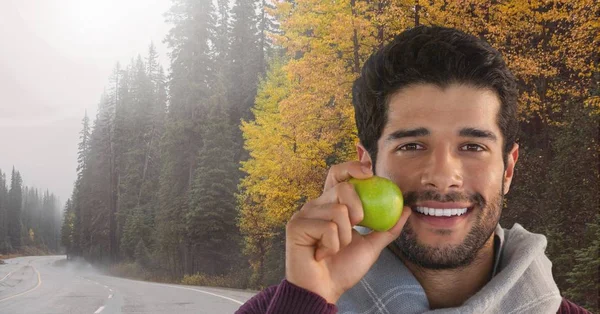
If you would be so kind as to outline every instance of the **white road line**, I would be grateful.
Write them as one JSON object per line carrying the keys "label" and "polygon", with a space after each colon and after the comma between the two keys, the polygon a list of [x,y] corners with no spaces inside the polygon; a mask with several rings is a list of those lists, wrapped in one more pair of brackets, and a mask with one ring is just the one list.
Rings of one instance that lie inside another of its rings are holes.
{"label": "white road line", "polygon": [[110,291],[111,293],[108,298],[111,299],[113,296],[112,291],[113,293],[113,289],[109,288],[109,286],[104,285],[92,280],[86,278],[86,280],[87,280],[100,286],[102,286]]}
{"label": "white road line", "polygon": [[29,290],[23,292],[19,294],[4,298],[5,299],[0,299],[0,302],[14,298],[28,293],[35,290],[40,287],[42,283],[41,276],[39,272],[35,267],[31,266],[36,272],[37,274],[38,280],[38,284],[33,288]]}
{"label": "white road line", "polygon": [[97,309],[94,313],[94,314],[98,314],[102,312],[104,310],[105,306],[101,306],[101,307]]}
{"label": "white road line", "polygon": [[184,287],[182,287],[171,285],[162,284],[149,282],[134,280],[127,279],[115,277],[110,277],[113,278],[123,280],[139,282],[151,285],[154,285],[167,287],[181,289],[194,291],[214,296],[225,299],[231,301],[240,305],[243,305],[244,303],[234,299],[225,296],[210,292],[199,289]]}
{"label": "white road line", "polygon": [[164,286],[175,288],[188,290],[195,291],[218,297],[229,300],[236,303],[240,305],[243,305],[244,303],[234,299],[221,295],[198,289],[182,287],[173,286],[165,285],[161,285]]}
{"label": "white road line", "polygon": [[4,281],[6,278],[10,276],[13,272],[9,272],[6,276],[1,279],[0,278],[0,282]]}

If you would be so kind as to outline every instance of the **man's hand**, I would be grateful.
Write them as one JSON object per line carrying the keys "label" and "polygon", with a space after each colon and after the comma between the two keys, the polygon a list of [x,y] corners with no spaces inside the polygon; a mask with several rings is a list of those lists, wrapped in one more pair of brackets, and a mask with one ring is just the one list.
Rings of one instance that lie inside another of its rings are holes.
{"label": "man's hand", "polygon": [[380,232],[372,232],[363,236],[352,228],[363,219],[363,210],[361,202],[353,187],[347,180],[352,177],[364,180],[372,176],[371,170],[356,160],[330,167],[323,194],[318,198],[307,202],[300,211],[293,215],[286,227],[286,279],[291,283],[320,295],[330,303],[335,304],[341,295],[360,281],[377,259],[384,248],[398,237],[411,212],[410,208],[404,207],[403,212],[397,224],[388,231]]}

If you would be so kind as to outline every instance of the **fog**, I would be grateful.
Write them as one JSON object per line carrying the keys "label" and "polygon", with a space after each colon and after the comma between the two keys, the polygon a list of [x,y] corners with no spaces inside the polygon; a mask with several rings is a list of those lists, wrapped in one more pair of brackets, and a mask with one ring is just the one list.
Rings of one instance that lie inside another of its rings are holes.
{"label": "fog", "polygon": [[169,65],[166,46],[162,41],[170,28],[164,21],[163,13],[170,7],[170,0],[106,0],[102,1],[82,0],[0,0],[0,170],[10,173],[13,166],[20,171],[26,185],[50,190],[60,197],[63,204],[70,196],[76,175],[78,134],[81,128],[81,121],[86,110],[93,121],[101,93],[116,62],[127,63],[139,54],[144,56],[151,41],[155,44],[162,64],[167,70]]}

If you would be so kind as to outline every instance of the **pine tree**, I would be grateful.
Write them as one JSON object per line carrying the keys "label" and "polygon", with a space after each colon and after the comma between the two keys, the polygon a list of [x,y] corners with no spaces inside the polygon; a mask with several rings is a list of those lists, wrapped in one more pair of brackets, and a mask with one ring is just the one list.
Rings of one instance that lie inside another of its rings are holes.
{"label": "pine tree", "polygon": [[8,189],[6,183],[6,174],[0,170],[0,254],[4,254],[8,253],[10,245],[8,238],[8,199]]}
{"label": "pine tree", "polygon": [[70,198],[66,202],[63,216],[63,220],[61,228],[61,244],[65,247],[66,251],[67,259],[71,259],[73,252],[75,224],[75,214],[73,206]]}
{"label": "pine tree", "polygon": [[[215,62],[220,72],[224,73],[229,73],[229,57],[231,52],[230,49],[231,44],[230,41],[231,30],[229,12],[229,0],[217,0],[218,7],[218,11],[216,15],[215,38],[215,45],[214,49],[215,53]],[[227,90],[230,86],[226,86]]]}
{"label": "pine tree", "polygon": [[22,179],[20,173],[13,168],[11,178],[10,188],[8,198],[9,196],[7,211],[8,238],[10,246],[8,251],[19,250],[21,246],[21,221],[22,199]]}
{"label": "pine tree", "polygon": [[56,196],[47,189],[43,194],[41,214],[41,221],[37,224],[38,226],[37,236],[42,246],[46,248],[50,252],[57,252],[59,248],[60,226],[60,212]]}
{"label": "pine tree", "polygon": [[275,45],[273,41],[269,36],[269,34],[282,34],[277,21],[274,15],[276,8],[270,1],[262,0],[258,3],[259,11],[258,20],[259,42],[258,46],[261,50],[259,54],[260,61],[259,66],[260,76],[263,77],[267,71],[267,60],[272,60],[277,57],[280,57],[284,52],[280,47]]}
{"label": "pine tree", "polygon": [[[121,147],[119,163],[118,214],[120,249],[123,258],[134,259],[134,251],[140,237],[150,240],[149,234],[141,229],[130,230],[127,228],[144,228],[144,226],[132,222],[143,210],[139,207],[147,204],[145,199],[142,204],[141,193],[147,178],[150,148],[154,135],[154,88],[152,80],[148,72],[148,68],[139,55],[131,69],[129,87],[130,87],[128,103],[121,103],[123,116],[118,117],[124,123],[118,136],[123,138],[116,139],[119,143],[128,143]],[[151,45],[149,61],[154,63],[155,56]],[[158,72],[157,65],[153,64],[150,69]]]}
{"label": "pine tree", "polygon": [[145,244],[143,239],[140,239],[137,244],[135,249],[135,253],[134,254],[136,263],[145,268],[149,268],[151,262],[149,252]]}
{"label": "pine tree", "polygon": [[77,159],[78,163],[77,168],[77,180],[81,180],[84,172],[87,166],[87,160],[89,152],[90,128],[90,123],[88,115],[86,109],[84,116],[82,120],[82,129],[80,132],[80,138],[79,136],[80,141],[78,145],[78,155]]}
{"label": "pine tree", "polygon": [[235,197],[236,187],[235,175],[236,164],[234,160],[231,131],[226,110],[223,105],[225,103],[224,90],[220,89],[223,93],[215,95],[211,108],[204,126],[204,145],[199,153],[198,166],[190,194],[190,204],[189,211],[186,216],[186,235],[193,244],[194,257],[198,260],[196,264],[199,271],[210,274],[223,274],[227,272],[234,261],[239,248],[237,244],[236,211]]}
{"label": "pine tree", "polygon": [[576,263],[572,270],[567,273],[567,281],[572,285],[566,292],[571,298],[581,300],[579,304],[585,307],[594,314],[600,312],[600,281],[598,280],[600,267],[600,214],[596,214],[592,222],[587,224],[586,232],[587,246],[577,250],[573,254]]}
{"label": "pine tree", "polygon": [[72,194],[71,201],[71,209],[73,213],[73,230],[71,230],[71,238],[68,246],[64,244],[73,255],[81,255],[81,239],[83,232],[82,218],[85,212],[86,202],[88,198],[87,187],[89,187],[88,180],[90,154],[91,138],[91,128],[88,115],[86,110],[82,123],[82,129],[80,132],[80,141],[78,145],[78,154],[77,177]]}
{"label": "pine tree", "polygon": [[206,112],[206,105],[211,96],[210,83],[214,81],[214,58],[211,46],[214,42],[215,26],[214,9],[211,1],[207,0],[197,1],[179,0],[174,2],[167,15],[167,21],[174,25],[167,37],[166,41],[171,49],[171,73],[169,83],[170,100],[164,135],[161,142],[161,167],[159,197],[159,210],[157,214],[157,227],[158,250],[165,259],[171,274],[180,276],[184,273],[190,273],[193,267],[191,252],[191,243],[184,238],[184,216],[188,207],[188,195],[196,168],[197,156],[202,144],[201,123]]}
{"label": "pine tree", "polygon": [[21,240],[22,245],[26,246],[30,246],[34,245],[34,239],[29,238],[29,231],[35,232],[39,231],[39,225],[37,225],[37,221],[34,222],[33,218],[34,214],[34,208],[36,200],[35,197],[35,189],[30,188],[26,186],[23,186],[22,191],[21,226],[22,231]]}
{"label": "pine tree", "polygon": [[155,87],[158,80],[158,74],[160,69],[160,65],[158,59],[158,54],[155,46],[153,42],[151,42],[148,48],[147,56],[145,59],[146,70],[145,72],[153,84]]}
{"label": "pine tree", "polygon": [[[230,65],[227,79],[230,87],[228,95],[230,123],[234,126],[238,126],[242,120],[248,120],[252,118],[252,114],[250,108],[254,105],[259,77],[265,72],[264,51],[264,42],[258,29],[258,25],[265,26],[265,24],[259,24],[255,0],[236,0],[231,12],[232,21],[231,40],[231,46],[229,59]],[[243,149],[243,138],[239,127],[234,127],[234,139],[236,143],[235,158],[236,162],[247,159],[247,155]],[[242,173],[238,173],[238,178]]]}
{"label": "pine tree", "polygon": [[84,174],[82,191],[80,195],[82,204],[81,213],[80,243],[82,256],[92,261],[109,261],[114,254],[111,250],[111,240],[114,231],[113,210],[114,193],[113,184],[115,170],[113,132],[113,127],[115,119],[115,109],[108,94],[104,93],[101,98],[93,129],[90,136],[90,145],[87,170]]}
{"label": "pine tree", "polygon": [[134,131],[139,136],[140,141],[129,148],[128,156],[136,156],[136,167],[132,167],[138,173],[133,173],[139,180],[129,181],[127,189],[134,193],[131,205],[135,202],[133,209],[128,212],[121,238],[121,249],[128,258],[133,258],[132,254],[135,243],[143,241],[145,245],[153,246],[154,238],[153,231],[155,224],[155,216],[158,209],[158,194],[161,159],[160,152],[160,140],[164,132],[164,128],[166,109],[166,90],[164,73],[162,68],[158,63],[158,55],[152,43],[148,50],[148,55],[146,59],[146,71],[145,75],[141,73],[141,69],[138,65],[135,85],[139,85],[143,90],[144,99],[137,99],[139,106],[145,111],[139,124],[140,128]]}

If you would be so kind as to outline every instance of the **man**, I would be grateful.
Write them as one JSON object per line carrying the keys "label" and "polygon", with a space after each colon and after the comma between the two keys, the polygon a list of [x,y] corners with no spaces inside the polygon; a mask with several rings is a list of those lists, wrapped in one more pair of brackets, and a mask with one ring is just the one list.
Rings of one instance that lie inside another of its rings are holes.
{"label": "man", "polygon": [[[308,202],[289,221],[286,231],[286,279],[279,285],[268,288],[243,305],[237,313],[400,313],[584,313],[583,309],[562,298],[552,276],[551,263],[545,255],[546,237],[526,231],[518,224],[507,230],[499,226],[504,196],[509,191],[519,154],[517,110],[517,92],[515,80],[499,53],[482,40],[454,29],[420,26],[404,32],[368,59],[353,87],[353,99],[360,142],[357,146],[359,160],[336,165],[330,168],[322,196]],[[371,232],[354,226],[362,220],[363,214],[360,200],[348,179],[352,177],[362,179],[375,174],[393,180],[404,193],[405,207],[398,223],[386,232]]]}

